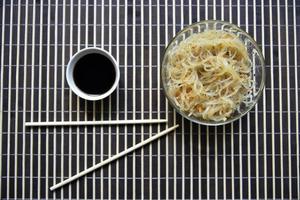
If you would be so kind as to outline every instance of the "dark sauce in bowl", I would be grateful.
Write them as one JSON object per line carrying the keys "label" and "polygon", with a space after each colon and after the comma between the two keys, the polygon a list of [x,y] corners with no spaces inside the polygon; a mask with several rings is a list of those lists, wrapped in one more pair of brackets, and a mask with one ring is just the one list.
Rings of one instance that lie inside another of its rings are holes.
{"label": "dark sauce in bowl", "polygon": [[104,55],[97,53],[92,53],[84,56],[79,59],[76,64],[73,71],[74,81],[77,87],[82,91],[88,94],[100,95],[106,93],[113,85],[115,81],[116,75],[114,65],[111,60]]}

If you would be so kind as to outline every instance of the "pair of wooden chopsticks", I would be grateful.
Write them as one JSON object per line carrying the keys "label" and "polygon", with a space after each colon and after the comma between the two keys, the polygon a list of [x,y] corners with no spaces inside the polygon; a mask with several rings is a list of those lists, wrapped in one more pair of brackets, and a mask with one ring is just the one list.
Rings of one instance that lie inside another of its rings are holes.
{"label": "pair of wooden chopsticks", "polygon": [[[180,125],[175,125],[161,132],[156,134],[137,144],[136,144],[129,148],[124,150],[109,158],[73,176],[57,184],[53,185],[50,189],[52,191],[57,189],[65,185],[70,183],[75,180],[97,169],[114,161],[119,158],[124,156],[159,138],[176,129]],[[168,121],[164,119],[162,120],[129,120],[107,121],[77,121],[71,122],[73,121],[65,122],[27,122],[26,121],[25,126],[66,126],[89,125],[106,125],[129,124],[140,124],[161,123],[166,122]]]}

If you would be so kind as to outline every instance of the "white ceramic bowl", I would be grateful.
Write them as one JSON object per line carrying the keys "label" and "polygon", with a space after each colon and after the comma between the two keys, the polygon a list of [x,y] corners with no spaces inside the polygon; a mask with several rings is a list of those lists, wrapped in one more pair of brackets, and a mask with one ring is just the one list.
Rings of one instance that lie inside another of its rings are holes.
{"label": "white ceramic bowl", "polygon": [[[94,47],[90,47],[81,50],[74,54],[70,60],[67,66],[66,75],[66,77],[68,84],[74,93],[80,97],[87,100],[94,101],[103,99],[110,95],[116,88],[118,84],[120,77],[120,72],[116,61],[112,55],[110,53],[103,49]],[[111,88],[106,92],[102,94],[90,94],[83,92],[80,88],[79,89],[75,83],[73,74],[74,70],[74,68],[79,59],[86,55],[93,53],[97,53],[103,55],[109,59],[112,63],[114,67],[116,76],[113,84]]]}

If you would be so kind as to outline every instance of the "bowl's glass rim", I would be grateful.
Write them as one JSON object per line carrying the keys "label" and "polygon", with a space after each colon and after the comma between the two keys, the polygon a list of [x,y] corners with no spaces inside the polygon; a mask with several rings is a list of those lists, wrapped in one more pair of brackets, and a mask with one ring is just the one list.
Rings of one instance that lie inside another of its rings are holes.
{"label": "bowl's glass rim", "polygon": [[[163,53],[163,55],[160,64],[160,73],[161,81],[163,86],[163,90],[169,102],[176,111],[185,118],[191,121],[201,125],[214,126],[224,125],[230,123],[239,119],[248,113],[257,103],[261,95],[265,85],[265,61],[262,53],[261,50],[254,39],[245,31],[236,25],[225,21],[217,20],[201,20],[203,21],[193,23],[193,24],[187,26],[178,32],[171,40],[168,44]],[[262,70],[261,74],[262,78],[255,102],[242,112],[238,115],[225,121],[216,122],[214,121],[207,121],[191,117],[177,108],[173,101],[168,95],[166,86],[162,76],[163,62],[168,51],[172,43],[184,32],[192,28],[202,24],[206,24],[208,23],[220,23],[224,25],[228,25],[233,27],[244,34],[251,42],[254,46],[257,51],[260,60],[262,65]]]}

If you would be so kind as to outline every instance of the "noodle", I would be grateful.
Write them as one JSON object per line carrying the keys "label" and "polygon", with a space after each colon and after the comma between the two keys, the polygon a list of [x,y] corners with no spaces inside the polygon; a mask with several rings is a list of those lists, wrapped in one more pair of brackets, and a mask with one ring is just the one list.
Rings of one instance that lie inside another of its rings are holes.
{"label": "noodle", "polygon": [[250,69],[251,63],[245,46],[239,38],[233,34],[223,31],[210,30],[201,33],[195,34],[183,41],[171,51],[166,69],[166,75],[168,92],[175,103],[182,111],[187,112],[189,116],[193,116],[207,120],[218,121],[225,121],[236,111],[240,110],[239,106],[242,102],[248,104],[252,101],[251,94],[253,83],[250,78],[251,76],[251,71]]}

